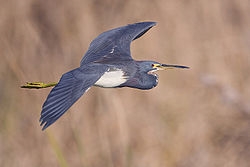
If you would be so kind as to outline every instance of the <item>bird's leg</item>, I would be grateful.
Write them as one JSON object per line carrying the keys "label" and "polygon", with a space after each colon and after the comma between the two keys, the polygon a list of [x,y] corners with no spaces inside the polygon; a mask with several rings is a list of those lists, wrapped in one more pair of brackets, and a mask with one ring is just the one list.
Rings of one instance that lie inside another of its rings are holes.
{"label": "bird's leg", "polygon": [[35,89],[39,89],[43,88],[52,87],[58,84],[59,83],[54,82],[50,83],[36,82],[27,82],[26,84],[21,86],[21,88]]}

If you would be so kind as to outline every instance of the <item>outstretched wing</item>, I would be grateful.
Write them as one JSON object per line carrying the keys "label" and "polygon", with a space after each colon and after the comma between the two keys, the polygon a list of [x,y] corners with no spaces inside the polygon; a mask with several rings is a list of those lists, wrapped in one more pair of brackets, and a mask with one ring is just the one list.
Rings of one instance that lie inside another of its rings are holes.
{"label": "outstretched wing", "polygon": [[129,25],[113,29],[105,32],[101,34],[91,42],[90,46],[88,50],[84,56],[81,61],[81,66],[85,64],[87,64],[91,62],[99,61],[102,59],[112,58],[123,59],[123,60],[128,59],[132,59],[131,55],[130,54],[130,47],[131,41],[132,41],[140,37],[156,24],[155,22],[142,22],[138,23],[132,24]]}
{"label": "outstretched wing", "polygon": [[52,89],[45,102],[43,105],[40,120],[41,124],[39,125],[43,126],[43,130],[45,129],[52,124],[64,114],[82,95],[101,77],[105,71],[105,67],[101,68],[98,69],[98,72],[92,69],[88,68],[81,69],[81,67],[76,69],[75,69],[64,74],[61,78],[58,84]]}

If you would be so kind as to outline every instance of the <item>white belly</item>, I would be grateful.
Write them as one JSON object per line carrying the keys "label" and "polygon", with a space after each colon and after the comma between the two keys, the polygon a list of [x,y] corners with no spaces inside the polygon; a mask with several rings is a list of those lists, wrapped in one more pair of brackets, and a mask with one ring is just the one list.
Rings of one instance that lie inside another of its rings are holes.
{"label": "white belly", "polygon": [[105,87],[115,87],[120,85],[126,82],[128,77],[124,76],[124,72],[122,70],[118,69],[114,70],[116,71],[109,71],[105,72],[103,76],[95,83],[96,86]]}

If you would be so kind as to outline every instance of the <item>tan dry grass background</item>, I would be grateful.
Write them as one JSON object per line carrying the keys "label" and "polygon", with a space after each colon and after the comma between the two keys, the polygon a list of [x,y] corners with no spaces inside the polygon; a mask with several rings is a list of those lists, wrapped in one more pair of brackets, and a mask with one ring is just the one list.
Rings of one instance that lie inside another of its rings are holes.
{"label": "tan dry grass background", "polygon": [[[250,4],[249,0],[207,1],[186,0],[177,1],[173,0],[145,1],[86,0],[40,1],[26,0],[18,1],[10,0],[6,1],[2,0],[0,4],[0,161],[0,167],[57,166],[112,167],[185,167],[237,166],[246,167],[250,164],[250,63]],[[149,91],[142,91],[128,88],[116,89],[109,89],[93,88],[82,97],[67,113],[45,132],[42,132],[38,122],[42,105],[51,89],[37,90],[22,90],[19,86],[27,81],[58,81],[62,74],[78,66],[81,59],[93,38],[102,32],[112,28],[140,21],[157,21],[158,25],[132,44],[132,53],[134,58],[139,60],[150,59],[166,63],[181,64],[191,66],[190,70],[171,70],[164,72],[159,72],[160,77],[159,86]]]}

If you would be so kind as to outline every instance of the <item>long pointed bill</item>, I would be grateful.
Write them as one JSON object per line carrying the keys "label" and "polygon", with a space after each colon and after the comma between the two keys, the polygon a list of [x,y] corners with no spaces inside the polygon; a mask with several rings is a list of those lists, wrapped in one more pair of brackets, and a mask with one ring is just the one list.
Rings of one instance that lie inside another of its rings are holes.
{"label": "long pointed bill", "polygon": [[161,64],[154,64],[154,67],[158,70],[164,70],[176,68],[188,69],[189,67],[181,65],[175,65]]}

